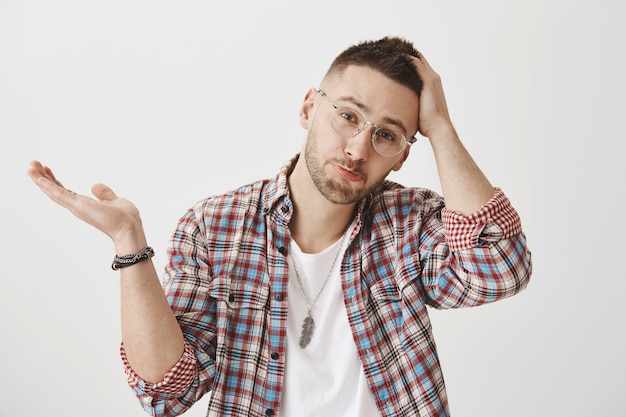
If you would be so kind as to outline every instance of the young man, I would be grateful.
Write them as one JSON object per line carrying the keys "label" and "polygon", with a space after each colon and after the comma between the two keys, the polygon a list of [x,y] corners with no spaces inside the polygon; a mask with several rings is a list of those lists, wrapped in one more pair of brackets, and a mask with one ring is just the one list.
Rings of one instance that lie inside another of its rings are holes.
{"label": "young man", "polygon": [[[91,189],[98,201],[66,190],[49,169],[34,161],[28,174],[48,196],[112,238],[117,254],[113,266],[121,272],[123,342],[121,352],[130,383],[148,413],[167,416],[178,415],[210,391],[209,416],[448,416],[447,396],[426,307],[443,308],[478,305],[514,295],[526,287],[531,273],[531,261],[518,215],[500,189],[492,187],[464,148],[450,120],[440,78],[411,43],[394,37],[352,45],[335,59],[318,89],[309,89],[300,112],[300,123],[308,131],[303,148],[276,176],[197,203],[182,218],[172,236],[163,289],[153,265],[139,214],[135,206],[100,183]],[[444,197],[426,189],[402,187],[385,179],[390,171],[401,169],[418,132],[431,140]]]}

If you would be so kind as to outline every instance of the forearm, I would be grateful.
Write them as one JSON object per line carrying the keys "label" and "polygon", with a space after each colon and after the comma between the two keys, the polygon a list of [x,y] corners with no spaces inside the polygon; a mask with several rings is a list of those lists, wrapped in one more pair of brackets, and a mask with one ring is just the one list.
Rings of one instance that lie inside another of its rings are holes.
{"label": "forearm", "polygon": [[[120,269],[121,291],[121,300],[122,336],[127,359],[136,374],[146,381],[153,383],[160,382],[164,376],[178,361],[182,355],[184,347],[184,342],[181,329],[167,301],[152,261],[148,260],[125,268]],[[144,238],[121,244],[116,244],[116,250],[118,254],[136,253],[146,246]]]}
{"label": "forearm", "polygon": [[532,269],[531,254],[527,247],[519,216],[502,190],[496,188],[493,197],[478,211],[467,217],[443,208],[440,216],[430,216],[424,227],[425,232],[422,236],[422,257],[427,260],[422,271],[423,284],[430,300],[429,304],[437,308],[451,308],[484,304],[508,297],[524,289],[528,284]]}
{"label": "forearm", "polygon": [[[120,269],[121,285],[122,334],[129,364],[138,375],[148,382],[160,382],[164,376],[181,357],[184,347],[182,332],[174,315],[168,304],[152,262],[148,260]],[[139,211],[131,202],[118,196],[105,184],[95,184],[92,188],[92,192],[97,199],[77,194],[65,188],[55,177],[50,168],[44,166],[37,161],[33,161],[28,171],[28,175],[47,196],[59,205],[68,209],[78,218],[109,236],[113,241],[117,255],[125,255],[138,253],[147,246]]]}
{"label": "forearm", "polygon": [[479,210],[494,195],[494,188],[476,164],[460,140],[453,126],[450,124],[432,132],[429,138],[435,157],[446,208],[464,215],[468,215]]}
{"label": "forearm", "polygon": [[493,196],[494,190],[492,186],[471,157],[461,142],[451,121],[449,114],[440,76],[432,69],[424,56],[420,54],[419,58],[412,59],[419,75],[423,81],[423,86],[420,96],[420,107],[418,117],[419,132],[430,140],[434,152],[446,207],[450,210],[466,215],[476,212]]}

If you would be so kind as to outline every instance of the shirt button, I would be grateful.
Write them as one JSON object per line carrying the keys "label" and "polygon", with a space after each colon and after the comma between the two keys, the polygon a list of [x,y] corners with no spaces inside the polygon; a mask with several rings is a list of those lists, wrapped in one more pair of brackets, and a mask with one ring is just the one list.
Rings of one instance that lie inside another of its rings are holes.
{"label": "shirt button", "polygon": [[281,294],[276,294],[275,296],[275,300],[280,302],[283,301],[283,295]]}
{"label": "shirt button", "polygon": [[287,213],[289,211],[289,207],[285,205],[286,206],[283,206],[282,205],[281,210],[283,213]]}
{"label": "shirt button", "polygon": [[268,214],[270,210],[268,209],[270,208],[264,207],[262,210],[263,214]]}
{"label": "shirt button", "polygon": [[271,359],[276,360],[278,360],[279,356],[280,355],[276,352],[272,352],[271,355]]}
{"label": "shirt button", "polygon": [[285,247],[281,247],[277,250],[283,255],[286,255],[287,253],[287,249]]}
{"label": "shirt button", "polygon": [[268,417],[270,417],[274,415],[274,410],[272,409],[266,409],[265,414]]}
{"label": "shirt button", "polygon": [[230,294],[228,300],[230,301],[228,302],[232,302],[236,299],[235,298],[234,294]]}

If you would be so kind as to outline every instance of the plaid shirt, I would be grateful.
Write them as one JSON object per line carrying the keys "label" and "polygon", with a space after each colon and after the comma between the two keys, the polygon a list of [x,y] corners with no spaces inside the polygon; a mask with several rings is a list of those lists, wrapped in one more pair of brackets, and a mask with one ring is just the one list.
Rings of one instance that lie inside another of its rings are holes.
{"label": "plaid shirt", "polygon": [[[531,272],[531,261],[518,215],[502,192],[496,188],[492,200],[471,216],[462,216],[446,209],[442,198],[430,190],[404,187],[386,180],[380,190],[360,202],[354,230],[341,265],[342,285],[346,311],[369,386],[382,416],[449,416],[448,402],[427,308],[451,308],[480,305],[513,295],[526,288]],[[185,354],[159,384],[149,384],[139,378],[128,365],[122,345],[121,351],[129,383],[150,415],[173,416],[181,413],[211,390],[208,416],[278,416],[285,364],[288,276],[289,223],[293,210],[286,179],[295,164],[296,156],[274,179],[256,182],[221,196],[211,197],[196,204],[180,221],[172,237],[164,279],[164,290],[185,336]]]}

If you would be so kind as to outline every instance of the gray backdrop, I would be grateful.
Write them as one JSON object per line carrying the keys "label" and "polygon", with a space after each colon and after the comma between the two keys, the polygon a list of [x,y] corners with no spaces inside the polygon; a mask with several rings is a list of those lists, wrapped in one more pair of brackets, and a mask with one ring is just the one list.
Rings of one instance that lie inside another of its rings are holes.
{"label": "gray backdrop", "polygon": [[[158,269],[163,267],[165,246],[178,217],[196,200],[271,175],[300,148],[305,135],[298,123],[299,106],[308,87],[317,86],[332,57],[352,43],[389,34],[411,38],[443,78],[453,120],[467,147],[494,184],[503,188],[520,212],[534,257],[534,276],[527,291],[511,299],[481,308],[431,313],[454,416],[624,416],[625,324],[623,301],[626,279],[620,260],[624,253],[624,118],[626,114],[625,3],[616,0],[580,1],[530,0],[520,1],[350,1],[280,2],[0,0],[0,116],[1,246],[2,284],[0,288],[0,415],[13,417],[50,415],[144,416],[125,381],[119,355],[119,276],[109,268],[114,248],[108,239],[47,199],[25,175],[30,160],[39,159],[53,167],[67,187],[86,194],[93,183],[104,182],[139,206]],[[429,142],[422,138],[413,148],[408,163],[391,178],[406,184],[439,188]],[[207,397],[184,415],[205,416]]]}

